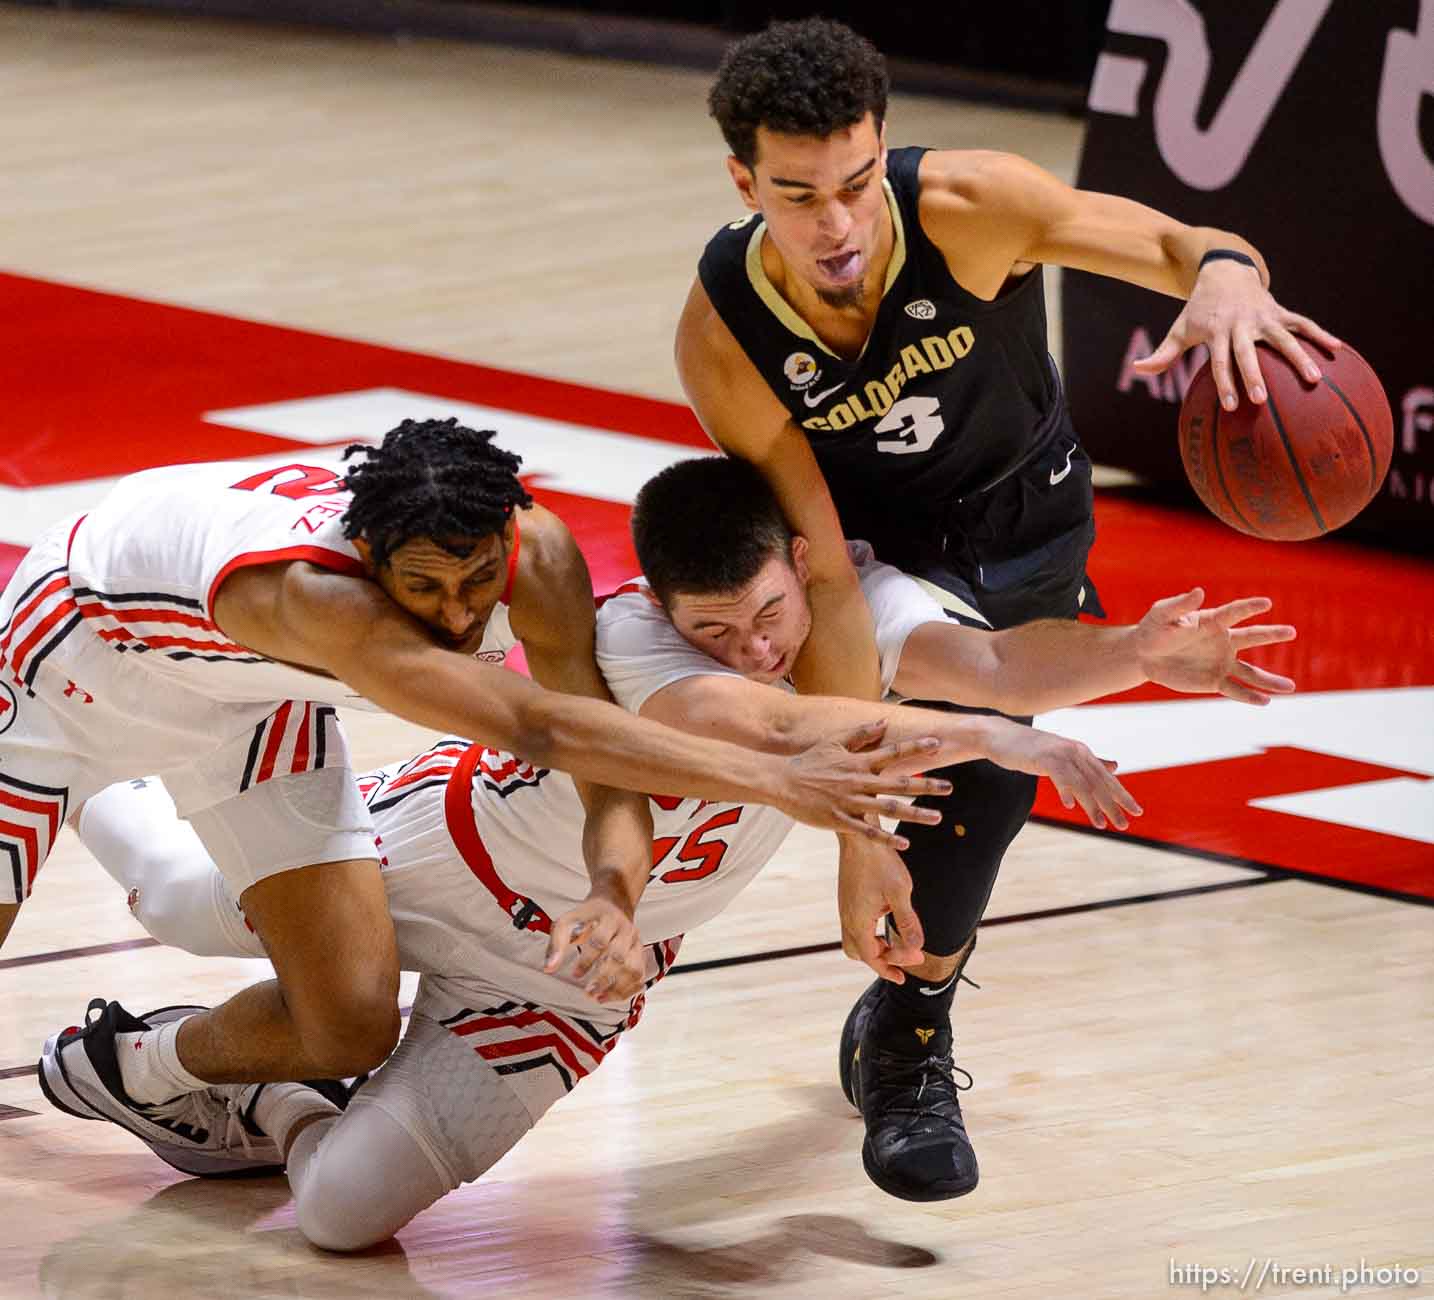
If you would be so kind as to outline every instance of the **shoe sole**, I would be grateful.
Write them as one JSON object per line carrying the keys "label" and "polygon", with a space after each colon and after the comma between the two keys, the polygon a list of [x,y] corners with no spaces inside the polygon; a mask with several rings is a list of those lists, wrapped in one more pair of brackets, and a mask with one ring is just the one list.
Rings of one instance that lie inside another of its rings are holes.
{"label": "shoe sole", "polygon": [[896,1198],[914,1202],[929,1202],[953,1199],[966,1195],[975,1190],[980,1178],[967,1184],[938,1189],[934,1188],[913,1189],[905,1185],[894,1182],[879,1168],[872,1155],[869,1138],[863,1145],[862,1152],[863,1167],[869,1179],[882,1191]]}
{"label": "shoe sole", "polygon": [[46,1040],[37,1069],[37,1078],[44,1096],[57,1109],[75,1118],[86,1120],[104,1120],[110,1118],[96,1111],[71,1087],[60,1062],[59,1053],[60,1039],[66,1035],[56,1033]]}
{"label": "shoe sole", "polygon": [[[170,1144],[152,1141],[120,1119],[93,1105],[74,1087],[64,1066],[61,1048],[73,1039],[61,1032],[46,1039],[36,1074],[43,1094],[56,1109],[77,1119],[113,1122],[145,1144],[165,1163],[185,1174],[207,1178],[245,1178],[270,1176],[284,1172],[283,1163],[235,1167],[235,1161],[196,1152],[191,1154]],[[172,1007],[157,1013],[161,1020],[179,1018],[175,1013],[191,1014],[196,1008]]]}

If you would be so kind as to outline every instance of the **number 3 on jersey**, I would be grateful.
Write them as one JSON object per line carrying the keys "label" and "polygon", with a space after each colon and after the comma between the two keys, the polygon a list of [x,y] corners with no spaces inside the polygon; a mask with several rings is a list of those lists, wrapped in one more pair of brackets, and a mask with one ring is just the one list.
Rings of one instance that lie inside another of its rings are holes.
{"label": "number 3 on jersey", "polygon": [[922,395],[903,398],[894,403],[881,421],[873,427],[877,436],[875,445],[879,451],[891,454],[908,454],[924,452],[931,448],[944,430],[944,422],[939,409],[939,398]]}

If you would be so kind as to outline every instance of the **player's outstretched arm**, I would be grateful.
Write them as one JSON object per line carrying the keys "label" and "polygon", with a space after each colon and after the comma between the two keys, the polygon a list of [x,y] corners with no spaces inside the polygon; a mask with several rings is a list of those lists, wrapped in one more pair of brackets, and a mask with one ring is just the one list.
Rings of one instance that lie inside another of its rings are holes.
{"label": "player's outstretched arm", "polygon": [[712,441],[729,454],[752,463],[770,483],[794,532],[808,539],[809,595],[814,630],[792,670],[793,680],[801,691],[868,699],[880,697],[880,671],[871,616],[845,543],[835,505],[808,442],[752,364],[712,306],[699,280],[694,283],[679,323],[675,348],[677,370],[690,404]]}
{"label": "player's outstretched arm", "polygon": [[1152,681],[1186,693],[1217,693],[1254,705],[1266,705],[1272,695],[1294,691],[1291,679],[1266,671],[1240,657],[1249,650],[1295,639],[1292,625],[1245,625],[1272,607],[1267,597],[1248,597],[1205,610],[1202,588],[1157,601],[1137,625],[1098,627],[1069,620],[1043,620],[998,632],[987,632],[942,621],[920,625],[907,638],[893,687],[910,698],[947,700],[973,707],[993,708],[1015,716],[1037,714],[1083,702]]}
{"label": "player's outstretched arm", "polygon": [[[972,152],[930,154],[923,164],[923,222],[947,255],[961,257],[960,246],[988,249],[992,263],[1010,268],[1033,263],[1051,263],[1110,276],[1189,300],[1158,348],[1134,366],[1145,373],[1161,373],[1193,346],[1209,346],[1213,376],[1223,404],[1232,410],[1239,401],[1235,372],[1251,402],[1262,403],[1266,395],[1254,344],[1263,341],[1282,353],[1312,383],[1320,377],[1317,362],[1295,337],[1301,335],[1333,351],[1341,342],[1313,321],[1281,306],[1269,292],[1269,273],[1260,252],[1238,234],[1213,228],[1188,226],[1156,210],[1119,196],[1075,189],[1029,161],[1011,154]],[[1250,265],[1226,257],[1201,263],[1215,249],[1248,257]]]}
{"label": "player's outstretched arm", "polygon": [[931,821],[923,810],[906,807],[899,795],[945,792],[946,783],[904,774],[929,763],[923,756],[936,746],[911,741],[869,749],[865,734],[852,746],[830,738],[786,759],[694,737],[636,717],[609,703],[547,691],[516,673],[437,647],[420,624],[392,603],[374,583],[294,563],[239,570],[220,588],[214,619],[230,638],[269,657],[332,674],[384,710],[423,726],[464,735],[587,780],[651,793],[770,804],[818,828],[858,833],[904,845],[906,841],[862,820],[872,813],[905,820]]}
{"label": "player's outstretched arm", "polygon": [[[584,806],[583,855],[590,882],[588,898],[554,920],[544,969],[572,980],[598,1001],[627,1001],[641,989],[645,972],[645,951],[635,921],[636,906],[651,874],[653,825],[649,801],[645,794],[579,779],[574,782]],[[604,701],[612,700],[595,660],[595,604],[589,569],[571,533],[559,518],[539,505],[525,512],[522,559],[510,607],[510,624],[523,646],[532,678],[545,688]]]}
{"label": "player's outstretched arm", "polygon": [[1050,778],[1067,808],[1080,804],[1093,824],[1102,828],[1108,822],[1124,830],[1129,815],[1140,815],[1139,805],[1114,776],[1115,764],[1097,757],[1084,744],[1001,718],[954,714],[888,703],[877,705],[834,697],[799,696],[737,676],[718,673],[685,677],[655,692],[643,705],[641,715],[707,735],[753,746],[797,750],[833,724],[844,725],[876,709],[885,724],[887,736],[903,739],[934,734],[940,744],[929,760],[934,767],[984,758],[1010,769]]}

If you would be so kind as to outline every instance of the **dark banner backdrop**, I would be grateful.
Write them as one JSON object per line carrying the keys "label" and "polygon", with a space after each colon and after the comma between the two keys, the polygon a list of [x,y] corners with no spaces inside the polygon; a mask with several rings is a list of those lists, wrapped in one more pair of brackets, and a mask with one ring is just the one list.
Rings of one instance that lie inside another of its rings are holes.
{"label": "dark banner backdrop", "polygon": [[[1416,547],[1434,546],[1434,0],[1242,0],[1115,0],[1090,91],[1090,121],[1077,183],[1083,188],[1124,193],[1191,223],[1235,230],[1257,244],[1269,262],[1275,294],[1284,305],[1309,315],[1355,345],[1381,377],[1393,410],[1395,441],[1392,469],[1380,495],[1353,527]],[[1180,304],[1106,278],[1067,272],[1063,293],[1066,375],[1073,414],[1094,459],[1161,480],[1183,480],[1175,435],[1178,403],[1204,352],[1157,381],[1136,375],[1127,367],[1163,337]]]}

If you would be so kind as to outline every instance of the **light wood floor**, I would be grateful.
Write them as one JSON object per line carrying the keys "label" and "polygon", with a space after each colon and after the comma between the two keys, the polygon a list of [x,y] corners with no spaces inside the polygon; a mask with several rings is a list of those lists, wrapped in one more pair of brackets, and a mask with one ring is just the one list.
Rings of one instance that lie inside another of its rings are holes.
{"label": "light wood floor", "polygon": [[[1434,1295],[1429,1209],[1434,1200],[1434,989],[1429,910],[1294,880],[1041,918],[1027,914],[1253,877],[1244,869],[1034,826],[1020,838],[995,893],[989,927],[958,1003],[960,1060],[977,1078],[965,1107],[985,1172],[978,1192],[958,1203],[912,1206],[880,1194],[860,1171],[860,1125],[835,1086],[835,1037],[864,972],[833,952],[674,975],[653,998],[642,1028],[491,1175],[418,1219],[393,1246],[353,1260],[321,1257],[298,1237],[283,1180],[235,1186],[179,1179],[121,1131],[56,1116],[22,1067],[98,993],[142,1006],[219,997],[260,975],[262,963],[202,961],[149,948],[10,965],[54,951],[139,937],[116,890],[67,834],[4,951],[7,996],[0,1010],[0,1296],[387,1296],[1146,1297],[1199,1289],[1170,1284],[1176,1267],[1422,1265],[1427,1282],[1392,1294]],[[488,49],[149,18],[0,9],[0,265],[3,269],[675,399],[670,334],[702,241],[735,207],[699,75]],[[833,937],[831,856],[822,836],[801,832],[738,904],[684,946],[685,963],[827,942]],[[1070,177],[1080,134],[1073,121],[903,98],[892,105],[891,141],[1015,148]],[[359,762],[380,762],[417,748],[417,734],[400,723],[355,719]],[[1286,1280],[1264,1295],[1336,1295]]]}

